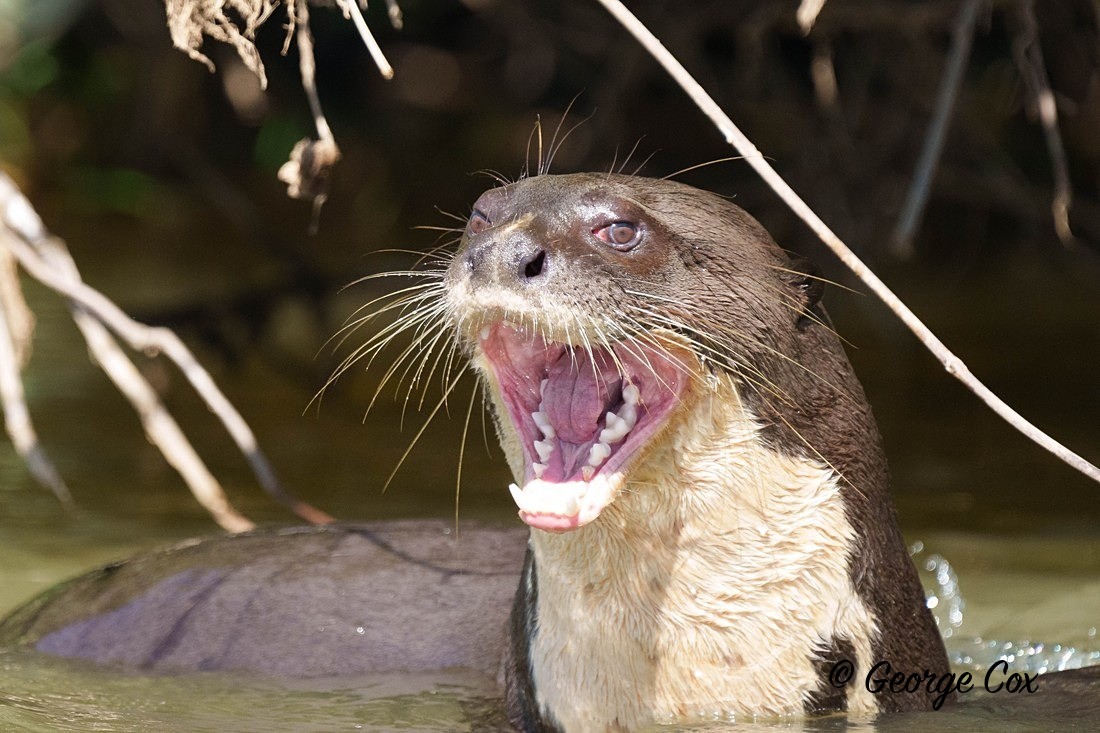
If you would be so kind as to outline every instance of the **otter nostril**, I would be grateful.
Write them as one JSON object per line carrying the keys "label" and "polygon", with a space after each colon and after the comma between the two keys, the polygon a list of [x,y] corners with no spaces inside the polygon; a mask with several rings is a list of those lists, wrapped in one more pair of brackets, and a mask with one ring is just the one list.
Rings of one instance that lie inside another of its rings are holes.
{"label": "otter nostril", "polygon": [[524,275],[525,279],[531,279],[539,276],[543,273],[546,256],[546,251],[540,249],[536,255],[527,262],[524,269]]}
{"label": "otter nostril", "polygon": [[467,272],[472,274],[481,268],[481,264],[483,259],[483,253],[478,249],[472,249],[467,252],[464,258],[465,267]]}

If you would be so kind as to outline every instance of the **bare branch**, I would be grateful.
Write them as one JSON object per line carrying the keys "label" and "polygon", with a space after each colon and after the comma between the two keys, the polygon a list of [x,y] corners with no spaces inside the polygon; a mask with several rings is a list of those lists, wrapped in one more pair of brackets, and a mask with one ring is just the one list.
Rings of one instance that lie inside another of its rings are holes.
{"label": "bare branch", "polygon": [[965,364],[946,347],[809,207],[771,166],[759,151],[679,62],[641,22],[618,0],[598,0],[653,56],[715,125],[728,143],[734,146],[763,179],[791,209],[902,321],[941,362],[948,373],[956,377],[999,415],[1022,433],[1069,465],[1095,481],[1100,482],[1100,469],[1048,436],[1021,416],[974,377]]}
{"label": "bare branch", "polygon": [[897,256],[906,258],[912,255],[915,232],[922,218],[946,137],[946,131],[955,106],[961,81],[970,53],[975,25],[982,0],[967,0],[959,11],[953,29],[953,40],[946,68],[938,92],[934,115],[928,129],[912,181],[900,216],[891,239],[892,249]]}
{"label": "bare branch", "polygon": [[[259,79],[262,87],[266,88],[267,81],[263,63],[253,41],[256,29],[269,17],[276,4],[271,0],[165,0],[168,28],[174,45],[192,58],[206,65],[210,71],[214,72],[214,64],[208,57],[199,51],[205,35],[233,46],[244,63]],[[245,24],[242,30],[226,13],[226,6],[238,15]]]}
{"label": "bare branch", "polygon": [[[30,357],[32,340],[35,324],[34,316],[26,302],[19,282],[17,264],[10,252],[0,246],[0,309],[4,312],[13,343],[15,358],[20,369],[25,367]],[[4,227],[0,227],[0,237],[6,236]]]}
{"label": "bare branch", "polygon": [[[288,195],[293,198],[311,200],[314,208],[314,228],[321,207],[326,199],[328,177],[333,166],[339,161],[341,154],[321,106],[315,83],[315,61],[307,0],[286,0],[287,34],[281,53],[287,53],[292,35],[297,39],[303,88],[308,98],[318,136],[316,140],[308,138],[298,141],[288,159],[278,171],[278,179],[288,185]],[[253,41],[256,29],[269,18],[277,3],[273,0],[164,0],[170,33],[175,46],[214,71],[213,61],[199,51],[205,36],[232,44],[248,68],[256,74],[263,89],[267,83],[264,67]],[[368,27],[356,0],[333,0],[347,18],[352,21],[384,78],[392,79],[394,71]],[[391,24],[399,30],[404,21],[397,0],[387,0],[388,14]],[[226,13],[227,8],[244,21],[244,29],[239,28]]]}
{"label": "bare branch", "polygon": [[809,35],[821,11],[826,3],[826,0],[801,0],[800,4],[796,13],[796,19],[804,35]]}
{"label": "bare branch", "polygon": [[394,29],[399,31],[403,29],[403,14],[397,0],[386,0],[388,16],[390,20],[391,25]]}
{"label": "bare branch", "polygon": [[311,108],[318,136],[317,140],[306,138],[296,144],[287,162],[282,165],[278,172],[278,179],[288,185],[288,194],[291,198],[313,200],[315,223],[320,209],[327,197],[327,187],[331,169],[339,160],[341,155],[320,103],[315,81],[315,61],[312,36],[309,26],[309,12],[306,3],[291,3],[288,9],[295,31],[299,53],[302,84]]}
{"label": "bare branch", "polygon": [[814,44],[811,65],[811,77],[817,102],[822,109],[835,113],[838,99],[838,85],[835,70],[831,45],[827,42],[819,41]]}
{"label": "bare branch", "polygon": [[[393,78],[394,71],[382,51],[366,23],[358,6],[356,0],[335,0],[336,4],[343,12],[345,17],[352,20],[369,52],[378,67],[382,77],[388,80]],[[396,3],[390,2],[389,9],[391,23],[394,22]],[[400,19],[400,12],[398,8],[396,18]]]}
{"label": "bare branch", "polygon": [[1037,113],[1043,132],[1051,163],[1054,182],[1054,192],[1051,207],[1056,232],[1063,244],[1070,245],[1076,241],[1069,222],[1069,210],[1072,203],[1072,192],[1065,150],[1059,131],[1056,102],[1050,84],[1038,36],[1037,22],[1034,13],[1034,3],[1030,0],[1023,0],[1014,9],[1020,27],[1019,32],[1013,43],[1013,54],[1025,86],[1032,101],[1033,113]]}
{"label": "bare branch", "polygon": [[218,483],[205,467],[175,422],[159,402],[154,391],[115,341],[108,328],[126,341],[133,349],[151,355],[162,353],[173,361],[223,424],[249,461],[261,484],[271,495],[309,521],[322,522],[332,521],[327,515],[293,498],[279,483],[265,456],[261,453],[251,430],[179,338],[170,329],[149,327],[132,320],[104,295],[81,282],[74,263],[61,242],[51,237],[30,205],[6,175],[0,173],[0,221],[16,235],[7,240],[8,249],[31,276],[70,299],[75,321],[86,338],[94,358],[135,407],[150,438],[160,447],[166,458],[182,475],[201,504],[208,509],[221,526],[232,531],[248,530],[253,524],[232,508]]}
{"label": "bare branch", "polygon": [[[0,399],[3,403],[5,426],[14,446],[37,481],[51,490],[60,502],[71,503],[71,494],[42,448],[30,418],[20,374],[21,366],[19,353],[12,323],[13,318],[7,302],[0,301]],[[0,229],[0,241],[5,242],[11,236],[5,229]]]}

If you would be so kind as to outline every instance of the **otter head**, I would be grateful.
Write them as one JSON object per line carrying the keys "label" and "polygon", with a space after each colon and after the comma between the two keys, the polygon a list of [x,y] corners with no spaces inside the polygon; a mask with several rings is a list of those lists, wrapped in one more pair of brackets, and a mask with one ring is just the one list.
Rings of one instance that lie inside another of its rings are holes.
{"label": "otter head", "polygon": [[651,448],[682,428],[698,403],[730,378],[782,396],[781,378],[770,375],[812,313],[819,292],[751,217],[722,198],[675,182],[605,174],[540,175],[488,191],[476,202],[458,251],[444,277],[448,313],[473,362],[486,379],[496,414],[498,433],[516,480],[510,489],[525,522],[543,530],[568,531],[594,521],[629,483],[644,484]]}

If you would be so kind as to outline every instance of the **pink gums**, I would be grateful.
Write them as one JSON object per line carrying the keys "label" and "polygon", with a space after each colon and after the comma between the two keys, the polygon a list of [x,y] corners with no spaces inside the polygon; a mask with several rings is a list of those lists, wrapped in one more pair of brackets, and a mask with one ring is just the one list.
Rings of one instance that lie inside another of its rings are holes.
{"label": "pink gums", "polygon": [[[637,421],[622,441],[608,444],[612,453],[592,473],[609,475],[621,468],[666,421],[678,402],[687,381],[687,367],[668,351],[641,340],[588,348],[546,342],[541,337],[507,323],[497,323],[484,332],[480,344],[500,391],[501,399],[518,434],[524,454],[523,484],[536,478],[533,463],[545,463],[541,478],[545,482],[558,483],[583,481],[583,470],[589,459],[589,452],[606,426],[606,413],[618,413],[624,406],[623,388],[628,385],[638,388]],[[566,531],[577,528],[577,518],[545,513],[521,512],[522,519],[532,526],[549,531]],[[555,436],[546,439],[531,414],[540,411],[552,427]],[[543,440],[551,442],[554,448],[546,461],[541,461],[533,443]]]}

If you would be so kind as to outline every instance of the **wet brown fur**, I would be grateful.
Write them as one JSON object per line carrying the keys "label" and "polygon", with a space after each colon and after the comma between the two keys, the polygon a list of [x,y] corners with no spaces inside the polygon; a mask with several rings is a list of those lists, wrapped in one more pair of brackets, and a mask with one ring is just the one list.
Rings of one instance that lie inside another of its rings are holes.
{"label": "wet brown fur", "polygon": [[[675,329],[691,339],[711,370],[733,375],[755,414],[764,422],[764,438],[773,451],[820,461],[839,473],[846,515],[857,536],[848,575],[861,598],[880,620],[880,633],[873,647],[874,660],[887,659],[896,669],[928,670],[940,675],[948,670],[945,652],[899,530],[889,490],[889,478],[875,422],[860,385],[819,302],[821,282],[774,243],[766,231],[744,211],[719,196],[674,182],[611,174],[582,174],[532,177],[485,193],[476,208],[506,235],[464,240],[445,284],[454,288],[457,271],[475,287],[511,287],[531,312],[511,315],[557,340],[582,343],[578,336],[600,342],[631,336],[641,339],[653,328]],[[534,562],[529,558],[514,609],[509,701],[514,722],[527,731],[548,727],[534,706],[530,679],[525,676],[527,634],[535,627],[533,594]],[[592,228],[619,219],[643,225],[645,237],[636,249],[622,253],[592,240]],[[929,708],[932,695],[885,695],[879,702],[884,710]],[[823,679],[820,694],[807,707],[814,710],[843,708],[844,700]],[[523,267],[541,250],[546,278],[536,288],[522,276]],[[566,324],[547,309],[556,304],[575,322]],[[481,322],[461,324],[470,338]],[[613,314],[610,327],[599,314]]]}

